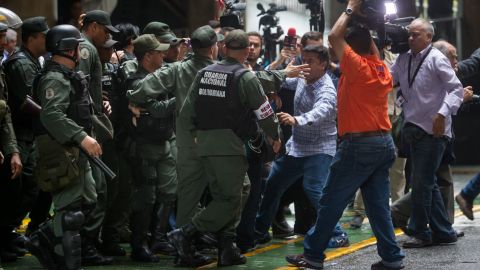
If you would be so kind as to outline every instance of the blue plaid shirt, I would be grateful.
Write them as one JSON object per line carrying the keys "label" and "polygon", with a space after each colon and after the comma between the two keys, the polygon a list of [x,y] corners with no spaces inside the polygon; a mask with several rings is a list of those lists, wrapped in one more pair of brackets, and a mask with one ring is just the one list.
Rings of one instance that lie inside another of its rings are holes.
{"label": "blue plaid shirt", "polygon": [[336,149],[337,128],[336,125],[336,104],[337,92],[329,75],[326,74],[311,85],[306,85],[305,79],[293,78],[287,78],[285,82],[285,88],[296,91],[294,101],[294,116],[298,124],[292,128],[292,135],[286,144],[287,155],[298,157],[302,157],[320,154],[326,154],[334,156]]}

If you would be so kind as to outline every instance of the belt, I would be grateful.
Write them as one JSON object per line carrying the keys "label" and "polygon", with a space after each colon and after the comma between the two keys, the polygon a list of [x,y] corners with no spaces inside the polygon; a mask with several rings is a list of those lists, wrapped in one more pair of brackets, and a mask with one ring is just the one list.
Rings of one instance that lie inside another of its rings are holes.
{"label": "belt", "polygon": [[390,133],[389,131],[385,130],[377,130],[373,131],[360,132],[350,133],[345,133],[342,137],[341,135],[340,140],[355,138],[369,137],[380,136],[385,135]]}

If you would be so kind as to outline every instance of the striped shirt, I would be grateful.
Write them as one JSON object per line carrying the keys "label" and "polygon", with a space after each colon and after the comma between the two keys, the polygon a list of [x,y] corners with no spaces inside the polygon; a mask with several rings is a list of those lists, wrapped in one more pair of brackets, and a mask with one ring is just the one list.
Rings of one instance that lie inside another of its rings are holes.
{"label": "striped shirt", "polygon": [[306,85],[305,79],[293,78],[287,78],[284,87],[288,89],[296,91],[294,101],[294,116],[298,124],[292,128],[292,135],[286,144],[287,155],[298,157],[302,157],[320,154],[327,154],[333,156],[336,150],[337,127],[336,126],[336,98],[337,94],[332,81],[328,74],[325,75],[312,84]]}

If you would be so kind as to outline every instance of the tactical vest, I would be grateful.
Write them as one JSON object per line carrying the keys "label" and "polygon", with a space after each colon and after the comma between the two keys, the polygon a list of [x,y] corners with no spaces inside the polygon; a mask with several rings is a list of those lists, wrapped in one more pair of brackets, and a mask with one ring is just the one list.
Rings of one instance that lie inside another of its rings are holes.
{"label": "tactical vest", "polygon": [[[92,116],[93,112],[92,103],[88,89],[88,82],[86,76],[80,71],[76,72],[68,69],[50,60],[34,79],[33,88],[34,94],[34,98],[40,105],[39,90],[38,88],[40,80],[47,74],[52,71],[60,72],[67,78],[69,79],[73,88],[70,93],[70,103],[66,113],[67,117],[72,120],[78,125],[83,127],[85,132],[91,135],[92,131]],[[40,135],[48,133],[38,117],[34,122],[34,130],[36,135]]]}
{"label": "tactical vest", "polygon": [[[14,127],[17,139],[29,141],[33,141],[34,139],[33,133],[31,131],[33,123],[32,120],[32,115],[23,111],[22,111],[21,107],[24,100],[21,100],[14,95],[9,98],[8,103],[12,113],[12,123]],[[12,55],[3,63],[6,72],[11,72],[10,67],[15,61],[22,59],[29,59],[27,55],[22,51],[17,51]],[[8,85],[12,83],[7,79],[7,86],[11,91],[15,91],[15,89],[12,89],[12,85]],[[30,88],[27,93],[27,95],[32,96],[32,89]],[[6,78],[8,79],[8,75]]]}
{"label": "tactical vest", "polygon": [[[164,117],[152,117],[149,113],[141,114],[139,118],[136,119],[136,127],[133,128],[133,136],[137,142],[142,143],[163,143],[172,137],[174,132],[174,122],[173,111],[172,114]],[[132,75],[127,81],[127,84],[133,89],[137,82],[138,84],[138,80],[143,79],[143,77],[139,78],[137,75]],[[159,101],[165,101],[169,99],[168,95],[160,95],[155,98]]]}
{"label": "tactical vest", "polygon": [[116,86],[116,78],[117,66],[111,63],[106,63],[103,69],[101,81],[102,83],[102,93],[110,98],[113,93]]}
{"label": "tactical vest", "polygon": [[241,76],[248,71],[241,64],[227,65],[216,63],[205,68],[200,71],[201,77],[198,87],[198,96],[195,103],[196,121],[196,128],[200,130],[231,129],[240,139],[245,139],[252,135],[253,130],[256,126],[251,110],[244,107],[240,100],[239,95],[238,82]]}

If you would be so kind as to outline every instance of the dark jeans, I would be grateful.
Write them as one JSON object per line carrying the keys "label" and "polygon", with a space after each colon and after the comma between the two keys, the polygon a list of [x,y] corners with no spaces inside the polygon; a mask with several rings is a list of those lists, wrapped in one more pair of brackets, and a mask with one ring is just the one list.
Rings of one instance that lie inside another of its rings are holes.
{"label": "dark jeans", "polygon": [[316,225],[310,229],[304,240],[304,253],[307,259],[317,262],[322,262],[325,257],[323,253],[327,247],[330,237],[330,233],[342,215],[345,208],[357,190],[361,190],[368,218],[377,241],[377,252],[385,262],[400,262],[405,256],[396,243],[389,207],[389,170],[395,159],[395,151],[393,141],[390,135],[378,136],[346,139],[341,142],[331,164],[330,171],[318,208]]}
{"label": "dark jeans", "polygon": [[449,220],[444,205],[437,182],[437,178],[435,174],[439,167],[447,142],[447,138],[436,138],[425,132],[421,127],[408,123],[403,127],[402,134],[402,139],[408,146],[410,150],[410,157],[412,166],[411,170],[412,180],[412,215],[408,226],[414,233],[416,238],[427,240],[432,239],[432,231],[436,238],[447,238],[454,237],[455,233]]}
{"label": "dark jeans", "polygon": [[[318,154],[313,156],[301,157],[296,157],[285,155],[276,160],[273,165],[268,178],[265,193],[256,220],[255,229],[259,232],[263,234],[267,233],[278,208],[282,194],[298,179],[303,176],[303,184],[304,190],[314,207],[317,208],[327,178],[332,157],[325,154]],[[330,236],[336,236],[344,233],[339,224],[337,225]]]}
{"label": "dark jeans", "polygon": [[473,203],[473,202],[480,192],[480,173],[479,173],[473,177],[462,190],[461,192],[464,198],[468,201]]}

